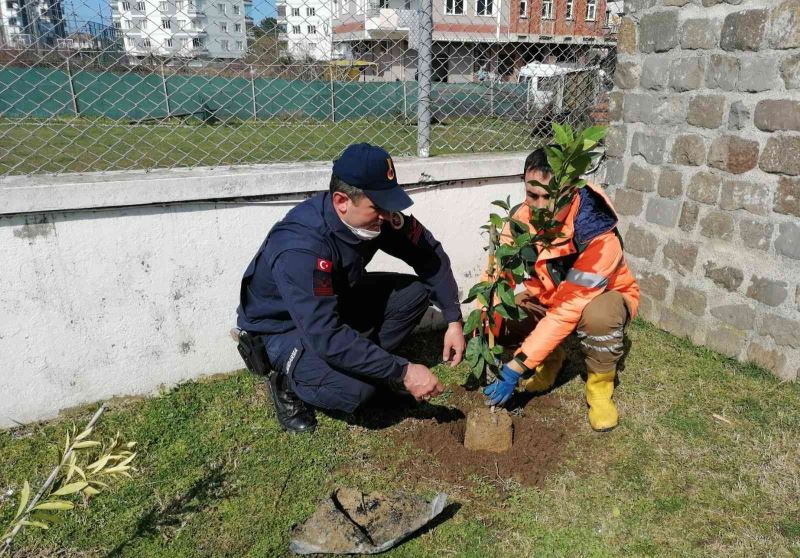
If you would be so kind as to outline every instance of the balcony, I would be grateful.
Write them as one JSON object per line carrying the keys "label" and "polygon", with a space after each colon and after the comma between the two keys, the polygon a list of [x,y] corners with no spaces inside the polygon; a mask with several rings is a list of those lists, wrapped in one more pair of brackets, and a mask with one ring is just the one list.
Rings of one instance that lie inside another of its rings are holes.
{"label": "balcony", "polygon": [[186,12],[189,17],[194,18],[201,17],[205,17],[206,15],[204,11],[203,6],[193,3],[188,3],[186,8]]}
{"label": "balcony", "polygon": [[366,11],[364,28],[369,37],[373,39],[400,39],[406,37],[409,31],[414,24],[417,14],[416,10],[390,8],[382,8],[372,4]]}

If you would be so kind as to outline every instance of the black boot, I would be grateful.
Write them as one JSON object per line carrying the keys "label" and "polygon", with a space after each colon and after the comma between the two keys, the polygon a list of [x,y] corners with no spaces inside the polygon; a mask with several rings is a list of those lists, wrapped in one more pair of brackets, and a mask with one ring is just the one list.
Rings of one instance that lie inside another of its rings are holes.
{"label": "black boot", "polygon": [[274,405],[278,422],[284,430],[295,433],[313,432],[317,424],[314,410],[299,398],[291,389],[288,379],[284,373],[272,370],[267,376],[266,383]]}

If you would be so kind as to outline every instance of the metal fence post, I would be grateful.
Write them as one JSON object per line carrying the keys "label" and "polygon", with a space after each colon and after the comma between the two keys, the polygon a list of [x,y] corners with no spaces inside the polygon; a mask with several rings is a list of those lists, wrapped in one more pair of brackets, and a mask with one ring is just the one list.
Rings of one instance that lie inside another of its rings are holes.
{"label": "metal fence post", "polygon": [[255,89],[255,73],[252,65],[249,66],[250,73],[252,104],[253,119],[257,120],[256,92]]}
{"label": "metal fence post", "polygon": [[329,65],[328,69],[330,77],[331,103],[331,121],[335,123],[336,121],[336,112],[335,91],[334,66]]}
{"label": "metal fence post", "polygon": [[431,136],[431,107],[432,69],[433,17],[433,0],[421,0],[418,22],[420,28],[419,33],[418,56],[418,90],[417,123],[418,130],[417,141],[417,152],[419,157],[425,158],[430,156]]}
{"label": "metal fence post", "polygon": [[74,85],[70,62],[70,56],[69,53],[66,57],[66,68],[68,77],[68,81],[70,90],[70,94],[72,102],[72,106],[75,116],[80,116],[78,101]]}
{"label": "metal fence post", "polygon": [[406,83],[405,79],[403,79],[402,84],[403,106],[403,117],[404,123],[408,118],[407,95]]}
{"label": "metal fence post", "polygon": [[160,70],[162,81],[162,86],[164,95],[167,114],[167,118],[171,117],[171,112],[169,96],[167,87],[167,83],[165,73],[163,59],[160,63]]}

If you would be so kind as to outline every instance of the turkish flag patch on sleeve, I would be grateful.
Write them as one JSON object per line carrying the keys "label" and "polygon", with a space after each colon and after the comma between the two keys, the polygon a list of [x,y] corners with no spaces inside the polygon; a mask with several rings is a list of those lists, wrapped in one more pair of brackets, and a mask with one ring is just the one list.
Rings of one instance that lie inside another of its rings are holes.
{"label": "turkish flag patch on sleeve", "polygon": [[317,260],[316,269],[323,272],[331,273],[333,266],[332,261],[323,259],[319,257]]}

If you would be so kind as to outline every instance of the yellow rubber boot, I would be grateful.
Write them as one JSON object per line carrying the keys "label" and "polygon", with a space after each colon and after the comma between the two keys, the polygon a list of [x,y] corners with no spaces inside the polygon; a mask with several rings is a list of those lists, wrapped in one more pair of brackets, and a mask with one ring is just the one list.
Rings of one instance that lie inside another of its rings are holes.
{"label": "yellow rubber boot", "polygon": [[618,423],[618,413],[615,405],[612,400],[612,396],[614,389],[614,382],[616,371],[612,371],[602,373],[588,372],[586,387],[586,399],[589,406],[588,417],[591,427],[596,431],[607,431],[616,427]]}
{"label": "yellow rubber boot", "polygon": [[541,392],[549,390],[553,386],[565,360],[565,352],[559,345],[537,368],[534,376],[526,380],[522,380],[521,386],[525,391],[532,392]]}

